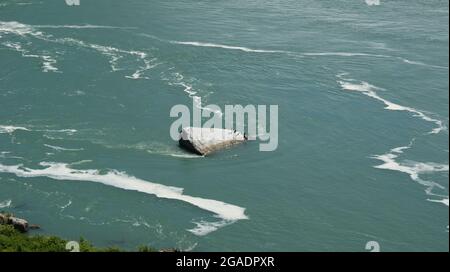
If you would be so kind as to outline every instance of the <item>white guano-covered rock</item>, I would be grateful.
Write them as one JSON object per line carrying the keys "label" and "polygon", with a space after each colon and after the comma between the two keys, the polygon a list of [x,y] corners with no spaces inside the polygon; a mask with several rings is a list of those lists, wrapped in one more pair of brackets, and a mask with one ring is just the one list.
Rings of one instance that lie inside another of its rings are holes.
{"label": "white guano-covered rock", "polygon": [[234,130],[223,129],[213,128],[198,128],[188,127],[182,129],[181,133],[181,137],[179,141],[180,146],[190,151],[200,155],[207,155],[220,150],[246,141],[246,136],[243,134]]}

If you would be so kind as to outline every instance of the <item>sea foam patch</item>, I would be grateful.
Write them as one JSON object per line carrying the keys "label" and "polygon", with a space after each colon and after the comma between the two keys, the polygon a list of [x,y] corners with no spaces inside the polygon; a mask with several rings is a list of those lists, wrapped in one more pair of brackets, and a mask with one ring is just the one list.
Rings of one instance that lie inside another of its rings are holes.
{"label": "sea foam patch", "polygon": [[[105,185],[127,190],[136,191],[152,195],[161,198],[183,201],[199,208],[212,213],[216,216],[226,221],[227,224],[248,218],[245,214],[245,208],[215,200],[185,195],[182,188],[163,185],[136,178],[125,173],[114,170],[109,171],[105,174],[101,174],[98,170],[79,170],[70,168],[69,164],[59,163],[41,162],[42,169],[33,169],[24,167],[21,165],[13,165],[11,166],[0,164],[0,172],[14,174],[19,177],[29,178],[38,177],[45,177],[56,180],[79,181],[88,181],[100,183]],[[193,232],[199,235],[199,233]]]}

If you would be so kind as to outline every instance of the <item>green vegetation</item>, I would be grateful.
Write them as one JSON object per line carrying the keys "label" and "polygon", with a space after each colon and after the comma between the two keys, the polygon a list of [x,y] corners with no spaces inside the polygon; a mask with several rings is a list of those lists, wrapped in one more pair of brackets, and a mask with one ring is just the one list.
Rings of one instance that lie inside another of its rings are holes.
{"label": "green vegetation", "polygon": [[[67,241],[58,237],[52,236],[34,236],[21,233],[19,231],[15,230],[13,226],[0,224],[0,252],[67,252],[66,247]],[[115,247],[101,248],[97,248],[81,237],[79,243],[81,252],[117,252],[121,251],[120,249]],[[155,250],[146,246],[139,247],[139,252],[154,252]]]}

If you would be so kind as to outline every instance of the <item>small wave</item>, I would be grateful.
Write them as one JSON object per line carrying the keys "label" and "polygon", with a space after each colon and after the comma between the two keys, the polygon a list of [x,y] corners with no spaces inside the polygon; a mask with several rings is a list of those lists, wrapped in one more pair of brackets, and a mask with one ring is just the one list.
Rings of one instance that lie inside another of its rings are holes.
{"label": "small wave", "polygon": [[382,90],[382,89],[363,81],[358,82],[352,79],[344,79],[342,74],[337,76],[340,80],[338,82],[343,90],[360,92],[367,96],[368,96],[382,102],[386,105],[385,109],[395,111],[404,111],[412,113],[414,117],[417,117],[428,122],[434,123],[437,127],[428,133],[433,134],[437,134],[443,131],[447,130],[447,128],[443,121],[433,118],[427,115],[423,112],[413,108],[400,105],[392,102],[381,97],[377,94],[376,90]]}
{"label": "small wave", "polygon": [[12,201],[13,200],[6,200],[1,202],[0,203],[0,207],[1,209],[6,208],[7,208],[11,207]]}
{"label": "small wave", "polygon": [[185,195],[182,188],[173,187],[155,183],[140,179],[115,170],[111,170],[105,174],[101,174],[99,170],[78,170],[70,168],[68,164],[62,163],[57,163],[41,162],[42,169],[32,169],[17,165],[9,166],[0,164],[0,172],[14,174],[19,177],[29,178],[40,177],[45,177],[56,180],[79,181],[88,181],[100,183],[105,185],[127,190],[141,192],[161,198],[183,201],[206,211],[211,212],[221,219],[231,222],[235,222],[239,220],[248,219],[245,213],[245,208],[215,200]]}

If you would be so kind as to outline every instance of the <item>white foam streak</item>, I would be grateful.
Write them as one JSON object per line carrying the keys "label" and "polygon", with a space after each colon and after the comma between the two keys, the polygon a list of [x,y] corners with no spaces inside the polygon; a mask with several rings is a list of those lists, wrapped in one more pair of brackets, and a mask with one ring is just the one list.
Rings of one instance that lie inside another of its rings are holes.
{"label": "white foam streak", "polygon": [[426,187],[426,191],[427,195],[437,197],[442,197],[444,200],[433,200],[431,201],[442,203],[448,206],[448,196],[435,194],[433,191],[436,188],[443,190],[446,188],[435,182],[422,179],[419,175],[426,174],[430,174],[440,172],[449,172],[449,165],[441,164],[430,162],[426,163],[418,162],[414,162],[410,161],[406,163],[401,163],[397,161],[398,156],[403,153],[404,150],[408,149],[412,146],[412,142],[409,146],[398,147],[390,150],[387,154],[379,155],[372,156],[372,158],[379,160],[383,162],[383,164],[374,167],[380,169],[395,171],[401,172],[409,175],[412,180]]}
{"label": "white foam streak", "polygon": [[70,149],[57,146],[49,145],[50,144],[45,144],[43,145],[54,150],[59,151],[82,151],[85,149]]}
{"label": "white foam streak", "polygon": [[62,206],[60,206],[61,210],[61,212],[65,210],[67,208],[72,205],[72,201],[70,199],[69,202],[66,204]]}
{"label": "white foam streak", "polygon": [[168,41],[173,44],[185,45],[197,47],[220,48],[220,49],[235,50],[241,51],[249,53],[276,53],[293,55],[308,56],[336,56],[347,57],[362,56],[377,57],[386,58],[390,58],[390,56],[384,55],[364,53],[342,52],[320,52],[302,53],[298,53],[289,51],[281,50],[274,50],[254,49],[246,47],[238,46],[233,46],[220,44],[199,42],[194,42],[172,41]]}
{"label": "white foam streak", "polygon": [[68,164],[60,163],[55,163],[43,162],[39,164],[44,167],[43,169],[32,169],[24,167],[20,165],[9,166],[0,164],[0,172],[15,174],[16,176],[28,178],[39,177],[46,177],[57,180],[84,181],[88,181],[100,183],[105,185],[127,190],[136,191],[156,196],[160,198],[170,199],[182,201],[213,213],[217,216],[225,220],[234,222],[238,220],[247,219],[245,213],[245,209],[234,205],[215,200],[185,195],[182,188],[173,187],[142,180],[137,178],[115,170],[110,171],[105,174],[101,174],[98,170],[81,170],[71,169]]}
{"label": "white foam streak", "polygon": [[52,132],[61,133],[65,133],[71,135],[72,135],[78,131],[75,129],[61,129],[59,130],[38,130],[36,131]]}
{"label": "white foam streak", "polygon": [[113,72],[118,71],[123,69],[119,68],[118,62],[126,56],[131,56],[136,57],[139,61],[143,63],[132,75],[125,76],[126,78],[133,79],[149,79],[141,75],[151,69],[159,65],[161,63],[154,63],[158,60],[156,58],[148,59],[148,54],[142,51],[130,50],[130,51],[117,48],[110,46],[106,46],[90,43],[89,43],[71,38],[61,38],[63,39],[49,40],[51,41],[63,44],[67,44],[80,47],[91,49],[97,51],[105,56],[109,58],[110,67]]}
{"label": "white foam streak", "polygon": [[15,132],[17,130],[25,131],[29,131],[28,129],[24,127],[10,126],[0,125],[0,134],[4,133],[11,134]]}
{"label": "white foam streak", "polygon": [[[434,189],[447,190],[444,186],[432,181],[422,179],[419,175],[426,174],[431,174],[439,172],[449,172],[449,165],[441,164],[430,162],[425,163],[421,162],[408,161],[402,163],[397,160],[400,154],[412,147],[415,140],[414,138],[409,145],[393,148],[387,154],[371,156],[373,158],[381,161],[384,163],[374,168],[401,172],[409,175],[412,180],[426,187],[426,191],[427,195],[435,197],[444,198],[441,200],[430,200],[430,201],[442,203],[448,207],[448,195],[442,195],[434,193]],[[414,117],[420,118],[428,122],[432,122],[438,126],[428,133],[431,134],[437,134],[447,129],[443,122],[443,121],[435,119],[416,109],[409,107],[407,107],[394,103],[379,96],[376,91],[382,89],[363,81],[361,83],[351,79],[343,79],[344,74],[336,76],[340,79],[338,82],[343,90],[360,92],[367,96],[375,99],[384,103],[387,110],[400,111],[406,111],[412,113]]]}
{"label": "white foam streak", "polygon": [[12,202],[12,200],[7,200],[0,202],[0,209],[7,208],[9,208],[11,206]]}
{"label": "white foam streak", "polygon": [[58,133],[64,133],[68,135],[72,135],[78,131],[74,129],[62,129],[58,130],[44,129],[32,129],[24,127],[19,126],[5,125],[0,125],[0,134],[6,134],[4,133],[10,134],[14,133],[16,131],[27,131],[29,132],[34,131],[39,132]]}
{"label": "white foam streak", "polygon": [[338,81],[338,82],[343,90],[360,92],[367,96],[368,96],[384,103],[386,107],[384,109],[395,111],[406,111],[412,113],[414,117],[417,117],[428,122],[436,123],[436,128],[429,132],[431,134],[437,134],[443,131],[447,130],[447,128],[443,121],[433,118],[418,110],[413,108],[404,106],[394,103],[379,96],[376,91],[382,89],[363,81],[357,83],[353,80],[343,80],[341,74],[337,76],[342,79]]}
{"label": "white foam streak", "polygon": [[449,68],[447,67],[435,65],[432,65],[417,61],[412,61],[407,59],[401,58],[399,56],[399,59],[405,63],[413,65],[423,66],[428,67],[440,69],[444,69],[448,70]]}
{"label": "white foam streak", "polygon": [[124,76],[127,78],[136,80],[137,79],[148,79],[150,78],[146,76],[142,76],[145,72],[158,66],[161,63],[157,63],[153,64],[154,61],[156,61],[156,58],[151,60],[146,59],[147,55],[146,54],[140,57],[144,63],[144,66],[141,67],[137,70],[130,76]]}
{"label": "white foam streak", "polygon": [[123,27],[113,26],[97,25],[93,25],[87,24],[85,25],[35,25],[33,26],[37,28],[50,29],[137,29],[134,27]]}
{"label": "white foam streak", "polygon": [[[129,51],[109,46],[105,46],[91,43],[87,43],[83,41],[70,38],[55,38],[51,35],[48,35],[36,30],[38,28],[72,28],[76,29],[91,28],[118,28],[111,26],[81,25],[28,25],[15,22],[0,22],[0,34],[10,34],[22,36],[30,36],[48,42],[71,45],[95,50],[108,57],[112,72],[123,70],[118,65],[118,61],[126,56],[132,56],[137,57],[139,61],[143,63],[132,75],[125,76],[128,78],[135,79],[148,79],[148,77],[141,76],[144,72],[157,66],[159,64],[152,64],[156,59],[148,59],[147,53],[133,50]],[[57,68],[54,66],[56,60],[47,55],[40,56],[36,55],[32,57],[36,57],[41,58],[43,62],[43,72],[56,72]]]}
{"label": "white foam streak", "polygon": [[201,47],[218,48],[232,50],[237,50],[245,52],[256,53],[291,53],[287,51],[275,50],[271,50],[253,49],[246,47],[236,46],[232,46],[220,44],[211,43],[195,42],[171,41],[169,42],[173,44],[184,45],[188,45],[190,46]]}
{"label": "white foam streak", "polygon": [[31,5],[36,4],[40,4],[44,3],[40,1],[40,2],[35,1],[33,2],[14,2],[0,3],[0,7],[4,7],[12,5],[23,6]]}
{"label": "white foam streak", "polygon": [[449,198],[445,198],[447,199],[440,200],[436,200],[428,199],[428,201],[438,203],[440,203],[448,207],[449,205]]}
{"label": "white foam streak", "polygon": [[[204,158],[204,156],[197,155],[193,154],[184,154],[172,153],[169,153],[165,154],[161,154],[164,155],[176,158],[191,159],[195,159]],[[150,151],[149,153],[151,153]]]}
{"label": "white foam streak", "polygon": [[12,153],[7,151],[3,151],[1,152],[0,153],[0,158],[9,159],[15,159],[24,160],[24,158],[22,157],[10,155]]}
{"label": "white foam streak", "polygon": [[181,73],[176,72],[171,74],[171,78],[162,77],[164,78],[162,79],[168,81],[168,85],[173,86],[179,86],[183,87],[183,91],[188,94],[189,97],[192,98],[194,106],[199,109],[213,113],[219,115],[217,116],[221,116],[223,115],[222,111],[213,109],[202,105],[202,100],[201,96],[198,95],[198,92],[193,90],[193,87],[191,83],[189,83],[185,82],[184,77]]}
{"label": "white foam streak", "polygon": [[303,56],[336,56],[345,57],[362,56],[377,57],[384,58],[388,58],[391,56],[375,54],[363,53],[342,52],[319,52],[317,53],[302,53]]}
{"label": "white foam streak", "polygon": [[58,68],[54,65],[58,62],[55,59],[50,56],[46,55],[42,55],[30,54],[30,52],[22,47],[22,45],[18,43],[8,42],[4,42],[3,45],[20,53],[21,53],[22,57],[29,58],[36,58],[41,60],[43,72],[58,72]]}
{"label": "white foam streak", "polygon": [[[352,57],[366,57],[383,58],[387,58],[398,59],[407,64],[423,66],[432,68],[443,69],[448,69],[448,67],[433,65],[428,64],[416,61],[413,61],[399,57],[386,55],[366,53],[354,52],[309,52],[303,53],[281,50],[274,50],[254,49],[246,47],[240,46],[235,46],[212,43],[207,42],[187,41],[166,41],[157,37],[151,35],[145,34],[141,35],[164,42],[168,42],[173,44],[182,45],[192,46],[197,47],[216,48],[230,50],[236,50],[248,53],[274,53],[291,55],[296,56],[305,56],[310,57],[319,56]],[[379,5],[381,1],[377,0],[366,0],[367,5]]]}
{"label": "white foam streak", "polygon": [[[235,46],[212,43],[207,42],[187,41],[165,41],[174,44],[192,46],[197,47],[216,48],[230,50],[236,50],[248,53],[273,53],[284,54],[300,56],[307,56],[311,57],[316,56],[320,56],[351,57],[366,57],[385,58],[389,58],[398,59],[405,63],[413,65],[417,65],[440,69],[449,69],[446,67],[436,65],[432,65],[416,61],[412,61],[399,57],[377,54],[354,52],[310,52],[302,53],[289,51],[279,50],[274,50],[254,49],[246,47],[240,46]],[[377,0],[365,0],[371,4],[368,5],[379,5],[380,2]],[[151,35],[141,34],[144,36],[159,40],[164,42],[164,40]]]}

